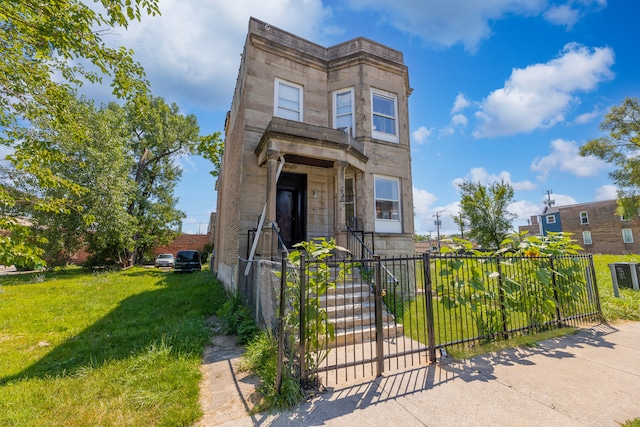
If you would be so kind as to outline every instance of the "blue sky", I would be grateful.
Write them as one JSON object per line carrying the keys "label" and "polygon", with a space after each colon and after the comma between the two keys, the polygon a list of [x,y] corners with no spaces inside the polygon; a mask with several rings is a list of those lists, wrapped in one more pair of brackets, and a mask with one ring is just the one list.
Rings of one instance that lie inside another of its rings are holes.
{"label": "blue sky", "polygon": [[[456,183],[466,179],[489,184],[502,178],[515,188],[515,201],[509,209],[518,216],[513,227],[526,224],[529,217],[541,213],[546,191],[551,190],[556,206],[615,198],[615,188],[607,177],[611,166],[592,158],[581,158],[576,151],[589,140],[602,135],[599,126],[610,107],[620,105],[625,97],[640,97],[640,34],[637,30],[640,4],[634,1],[580,0],[555,1],[537,0],[396,0],[392,2],[377,0],[234,0],[160,0],[161,17],[148,17],[108,37],[108,42],[132,48],[146,71],[154,94],[179,105],[184,113],[196,114],[203,134],[223,130],[225,115],[230,105],[250,16],[327,47],[362,35],[403,52],[413,90],[409,100],[416,233],[435,234],[434,213],[441,214],[443,234],[457,231],[451,217],[459,212],[459,191]],[[179,207],[188,214],[183,227],[184,232],[205,232],[210,212],[215,210],[216,196],[208,162],[196,157],[182,159],[184,174],[178,189]]]}

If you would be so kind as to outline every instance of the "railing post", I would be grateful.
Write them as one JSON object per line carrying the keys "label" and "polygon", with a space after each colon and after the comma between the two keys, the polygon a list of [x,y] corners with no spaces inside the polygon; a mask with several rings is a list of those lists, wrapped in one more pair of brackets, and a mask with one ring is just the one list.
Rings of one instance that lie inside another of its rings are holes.
{"label": "railing post", "polygon": [[299,328],[300,342],[300,366],[301,380],[305,383],[308,379],[308,374],[306,361],[307,345],[307,338],[306,334],[307,328],[306,297],[306,254],[302,254],[300,261],[300,272],[299,270],[300,284],[299,289],[300,295],[299,297],[300,305],[299,309],[300,313],[300,324]]}
{"label": "railing post", "polygon": [[504,299],[504,292],[502,284],[503,282],[502,268],[501,261],[501,257],[497,256],[496,260],[497,266],[498,278],[498,290],[499,300],[501,315],[503,335],[503,339],[507,340],[509,335],[507,308],[506,310]]}
{"label": "railing post", "polygon": [[384,335],[382,319],[382,299],[384,290],[382,286],[383,283],[382,278],[382,272],[380,256],[374,254],[375,272],[375,314],[376,336],[376,376],[381,376],[384,371]]}
{"label": "railing post", "polygon": [[561,311],[560,306],[561,302],[560,297],[557,290],[557,280],[555,271],[554,256],[550,254],[549,259],[549,264],[552,277],[552,284],[553,288],[554,298],[556,302],[556,311],[557,323],[558,327],[562,327],[563,323]]}
{"label": "railing post", "polygon": [[282,381],[282,375],[284,356],[284,328],[285,306],[285,290],[287,283],[286,272],[287,274],[287,259],[283,251],[281,262],[281,268],[279,300],[278,332],[278,344],[276,389],[279,395],[281,389]]}
{"label": "railing post", "polygon": [[591,273],[592,282],[594,293],[596,304],[597,311],[602,317],[602,311],[601,304],[599,296],[599,291],[597,283],[596,274],[593,258],[593,254],[589,254],[589,266]]}
{"label": "railing post", "polygon": [[422,256],[423,262],[423,269],[425,293],[425,309],[426,313],[428,350],[429,363],[436,363],[436,342],[435,338],[434,315],[433,297],[430,264],[430,254],[425,252]]}

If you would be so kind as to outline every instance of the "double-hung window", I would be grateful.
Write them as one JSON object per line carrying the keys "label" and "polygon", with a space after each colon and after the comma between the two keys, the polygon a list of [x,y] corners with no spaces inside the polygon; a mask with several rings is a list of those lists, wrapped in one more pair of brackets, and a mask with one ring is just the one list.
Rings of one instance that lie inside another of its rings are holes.
{"label": "double-hung window", "polygon": [[335,129],[342,129],[354,136],[355,135],[353,115],[354,117],[354,92],[352,88],[347,89],[336,91],[333,96],[333,124]]}
{"label": "double-hung window", "polygon": [[376,90],[372,90],[371,94],[372,112],[372,137],[389,142],[399,142],[398,136],[397,105],[397,96],[389,93]]}
{"label": "double-hung window", "polygon": [[591,232],[589,231],[583,231],[582,234],[583,240],[583,244],[587,245],[591,245],[592,243],[592,239]]}
{"label": "double-hung window", "polygon": [[400,182],[399,178],[380,176],[374,176],[375,217],[375,231],[385,233],[402,233],[402,228],[401,219]]}
{"label": "double-hung window", "polygon": [[583,224],[589,224],[589,222],[588,213],[585,211],[581,211],[579,215],[580,215],[580,223]]}
{"label": "double-hung window", "polygon": [[630,244],[634,242],[633,239],[632,229],[622,229],[623,242],[627,244]]}
{"label": "double-hung window", "polygon": [[275,79],[275,92],[274,97],[275,101],[274,106],[274,114],[275,116],[291,120],[299,121],[303,121],[303,87],[294,83],[288,82],[279,79]]}

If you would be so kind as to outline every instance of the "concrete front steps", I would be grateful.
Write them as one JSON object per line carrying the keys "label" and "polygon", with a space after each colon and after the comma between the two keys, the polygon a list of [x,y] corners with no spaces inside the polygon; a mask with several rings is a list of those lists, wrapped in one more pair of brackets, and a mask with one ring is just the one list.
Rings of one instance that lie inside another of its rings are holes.
{"label": "concrete front steps", "polygon": [[[326,311],[331,322],[335,328],[335,339],[328,345],[333,346],[344,346],[375,341],[376,337],[375,316],[375,298],[372,287],[360,278],[356,269],[345,279],[336,281],[336,287],[329,288],[326,294],[322,296],[320,304]],[[405,334],[402,324],[396,325],[393,315],[383,306],[382,312],[383,334],[385,338],[401,337]]]}

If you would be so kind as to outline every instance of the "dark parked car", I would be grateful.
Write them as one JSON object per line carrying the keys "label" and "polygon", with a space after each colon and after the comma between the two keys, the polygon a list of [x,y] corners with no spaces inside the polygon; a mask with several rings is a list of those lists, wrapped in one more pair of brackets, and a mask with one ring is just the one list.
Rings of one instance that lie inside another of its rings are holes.
{"label": "dark parked car", "polygon": [[172,254],[159,254],[156,259],[155,262],[155,267],[170,267],[170,268],[174,267],[174,258]]}
{"label": "dark parked car", "polygon": [[175,261],[174,272],[192,272],[201,270],[201,256],[199,251],[195,250],[184,250],[178,252]]}

